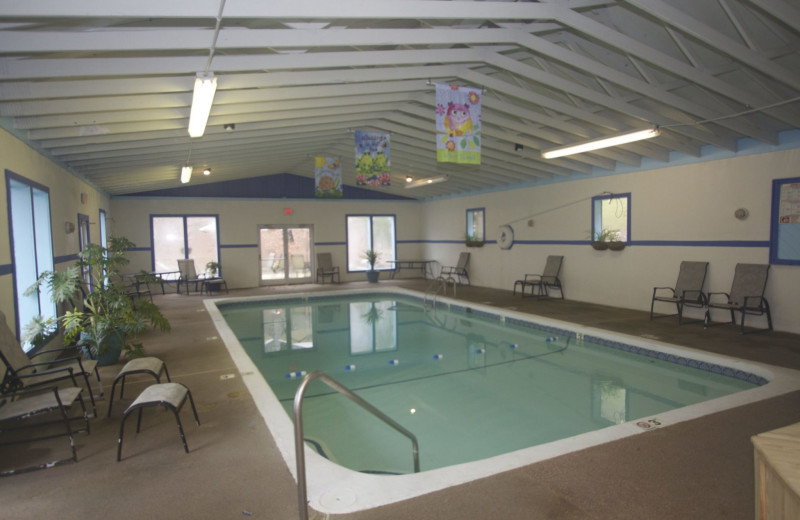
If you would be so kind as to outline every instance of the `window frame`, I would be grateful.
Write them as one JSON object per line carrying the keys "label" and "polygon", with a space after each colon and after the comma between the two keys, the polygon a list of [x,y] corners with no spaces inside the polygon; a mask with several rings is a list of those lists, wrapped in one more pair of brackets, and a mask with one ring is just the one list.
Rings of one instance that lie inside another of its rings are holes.
{"label": "window frame", "polygon": [[[397,260],[397,219],[396,214],[346,214],[345,219],[347,273],[368,272],[370,268],[358,269],[351,269],[350,262],[350,250],[351,246],[349,230],[349,218],[368,218],[369,226],[368,244],[366,249],[371,249],[374,242],[374,232],[373,219],[377,217],[384,218],[392,218],[392,230],[393,239],[392,244],[391,259],[383,259],[389,263]],[[395,269],[392,266],[384,267],[376,267],[375,271],[390,271]]]}
{"label": "window frame", "polygon": [[626,193],[618,193],[614,194],[608,193],[592,197],[591,214],[591,235],[590,240],[594,241],[598,233],[602,233],[603,229],[602,214],[602,202],[618,199],[622,199],[626,200],[627,215],[626,218],[626,240],[620,242],[630,245],[631,241],[631,218],[632,214],[631,203],[631,192]]}
{"label": "window frame", "polygon": [[[466,210],[466,236],[470,237],[476,241],[481,242],[485,241],[485,232],[486,216],[485,207],[481,207],[479,208],[470,208]],[[475,233],[475,215],[481,214],[481,227],[480,234]]]}
{"label": "window frame", "polygon": [[[213,218],[215,221],[216,247],[215,246],[216,257],[215,261],[221,264],[220,259],[220,220],[218,214],[150,214],[150,235],[151,257],[151,271],[156,273],[156,251],[154,227],[154,220],[157,218],[181,218],[183,229],[183,258],[186,259],[190,258],[189,247],[189,236],[187,223],[187,219],[192,218]],[[204,271],[205,265],[199,266],[195,265],[199,274]],[[179,270],[176,264],[174,271]]]}
{"label": "window frame", "polygon": [[[9,170],[5,170],[7,201],[8,233],[9,239],[9,250],[12,267],[12,286],[14,301],[16,339],[20,340],[24,317],[28,321],[34,316],[21,316],[21,298],[27,287],[20,287],[18,276],[17,246],[21,241],[15,240],[14,225],[14,205],[12,191],[12,182],[26,186],[30,193],[30,199],[31,223],[33,227],[33,261],[36,278],[46,271],[54,271],[55,263],[53,244],[52,213],[50,191],[48,187],[26,178]],[[52,300],[49,295],[40,291],[37,301],[38,315],[48,318],[57,316],[56,304]],[[47,202],[47,215],[36,218],[35,190],[46,196]],[[23,349],[27,353],[31,352],[33,345],[23,344]],[[35,229],[42,225],[46,227],[39,232]],[[47,244],[41,243],[41,238],[46,238]],[[30,281],[30,285],[34,284],[35,279]],[[40,251],[40,246],[45,249]]]}

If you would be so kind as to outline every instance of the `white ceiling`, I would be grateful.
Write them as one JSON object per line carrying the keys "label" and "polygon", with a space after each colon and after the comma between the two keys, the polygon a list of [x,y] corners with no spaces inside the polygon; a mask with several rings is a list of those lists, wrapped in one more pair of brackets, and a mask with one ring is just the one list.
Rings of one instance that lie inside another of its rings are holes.
{"label": "white ceiling", "polygon": [[[102,190],[114,196],[179,186],[179,169],[185,162],[213,169],[211,177],[193,176],[192,184],[289,173],[313,178],[313,155],[342,156],[345,184],[354,185],[353,130],[390,131],[393,186],[384,190],[397,195],[426,198],[532,184],[555,177],[585,177],[597,169],[612,170],[619,165],[639,165],[644,157],[667,164],[673,151],[698,158],[704,145],[735,152],[742,137],[776,145],[779,133],[800,125],[800,4],[795,0],[586,0],[492,1],[394,0],[80,0],[3,0],[0,4],[0,116],[3,126]],[[483,88],[483,155],[480,167],[435,163],[434,112],[436,81]],[[541,160],[539,150],[652,125],[663,127],[660,138],[556,160]],[[218,76],[218,88],[204,138],[189,139],[187,129],[195,73],[209,70]],[[403,189],[405,174],[421,177],[448,174],[448,181],[412,190]]]}

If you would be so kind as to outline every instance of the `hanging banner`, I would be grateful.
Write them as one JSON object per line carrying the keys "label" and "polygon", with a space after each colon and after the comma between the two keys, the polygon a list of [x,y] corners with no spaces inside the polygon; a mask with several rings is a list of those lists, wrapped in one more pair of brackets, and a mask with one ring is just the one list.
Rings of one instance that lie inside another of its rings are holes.
{"label": "hanging banner", "polygon": [[436,121],[437,143],[437,162],[452,162],[466,164],[480,164],[481,158],[481,89],[436,83]]}
{"label": "hanging banner", "polygon": [[355,131],[355,161],[356,185],[381,186],[390,186],[390,179],[391,163],[389,133]]}
{"label": "hanging banner", "polygon": [[320,198],[343,198],[341,178],[342,179],[340,157],[329,157],[317,156],[315,159],[315,197]]}

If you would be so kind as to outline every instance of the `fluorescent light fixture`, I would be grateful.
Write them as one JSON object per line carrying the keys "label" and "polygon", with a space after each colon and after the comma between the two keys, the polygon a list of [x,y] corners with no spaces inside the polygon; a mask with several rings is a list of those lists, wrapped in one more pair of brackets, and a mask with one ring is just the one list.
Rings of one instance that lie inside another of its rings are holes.
{"label": "fluorescent light fixture", "polygon": [[198,72],[196,78],[194,88],[193,97],[188,130],[190,137],[194,138],[203,136],[213,101],[217,85],[217,80],[213,73],[202,73]]}
{"label": "fluorescent light fixture", "polygon": [[191,178],[193,167],[191,166],[183,166],[181,170],[180,182],[185,184],[189,182]]}
{"label": "fluorescent light fixture", "polygon": [[587,141],[567,146],[543,150],[541,154],[543,158],[550,159],[605,148],[641,140],[652,138],[660,135],[660,130],[657,125],[647,129],[630,132],[614,136]]}
{"label": "fluorescent light fixture", "polygon": [[445,175],[441,175],[443,176],[438,176],[426,178],[418,179],[406,183],[404,187],[407,189],[420,187],[425,186],[432,184],[446,181],[449,178]]}

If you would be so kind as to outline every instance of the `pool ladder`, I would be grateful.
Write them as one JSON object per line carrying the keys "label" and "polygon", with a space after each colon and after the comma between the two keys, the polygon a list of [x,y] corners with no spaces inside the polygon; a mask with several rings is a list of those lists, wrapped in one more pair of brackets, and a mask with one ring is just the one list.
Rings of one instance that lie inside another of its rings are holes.
{"label": "pool ladder", "polygon": [[305,446],[303,432],[302,409],[303,400],[307,387],[313,380],[318,379],[334,390],[348,398],[411,440],[414,469],[415,474],[420,471],[418,442],[415,435],[385,414],[332,378],[320,370],[315,370],[305,376],[296,392],[293,407],[296,461],[298,492],[299,520],[308,520],[308,511],[305,462],[304,451]]}
{"label": "pool ladder", "polygon": [[443,296],[447,296],[447,292],[448,284],[452,284],[453,296],[454,298],[456,295],[456,289],[457,283],[455,279],[451,277],[446,278],[442,276],[440,276],[435,279],[433,279],[426,289],[426,292],[424,298],[424,305],[427,305],[429,296],[430,296],[433,307],[436,308],[436,300],[439,292],[442,292]]}

